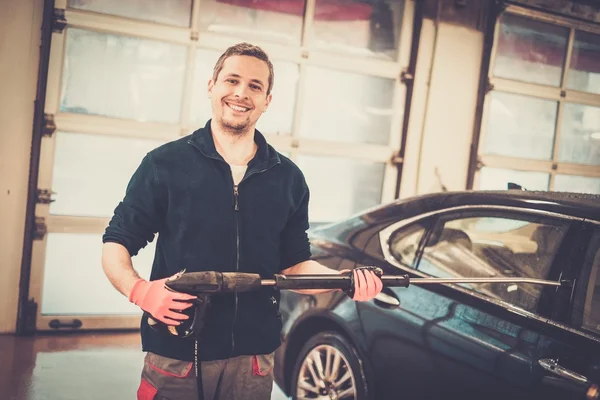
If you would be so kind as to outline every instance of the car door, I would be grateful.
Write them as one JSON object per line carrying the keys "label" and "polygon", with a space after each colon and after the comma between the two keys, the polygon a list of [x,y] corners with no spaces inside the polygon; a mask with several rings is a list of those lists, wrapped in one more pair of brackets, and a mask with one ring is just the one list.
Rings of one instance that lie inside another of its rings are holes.
{"label": "car door", "polygon": [[[428,285],[389,289],[385,295],[397,299],[401,305],[394,307],[388,298],[378,298],[374,302],[359,305],[361,319],[369,346],[379,398],[395,398],[391,393],[404,393],[409,398],[439,398],[454,394],[463,399],[528,398],[535,393],[536,377],[531,373],[539,343],[553,304],[554,288],[527,284],[488,284]],[[440,214],[430,228],[419,231],[418,222],[393,226],[381,234],[380,240],[385,259],[383,265],[387,273],[409,272],[413,277],[523,277],[557,280],[563,267],[568,266],[572,242],[569,238],[577,232],[579,222],[558,216],[530,214],[504,207],[481,209],[471,207]]]}
{"label": "car door", "polygon": [[564,279],[574,283],[572,296],[563,296],[555,311],[555,319],[566,322],[554,326],[546,331],[539,345],[537,362],[544,386],[543,395],[553,399],[594,399],[599,397],[598,386],[600,382],[600,223],[592,223],[586,225],[574,258],[578,258],[581,269],[574,271],[573,275],[565,275]]}
{"label": "car door", "polygon": [[[429,352],[422,346],[421,327],[437,315],[436,304],[430,301],[419,302],[415,299],[421,292],[421,288],[411,287],[406,289],[384,287],[382,291],[372,302],[356,303],[363,329],[368,355],[368,366],[370,366],[370,388],[373,399],[422,398],[436,398],[437,386],[429,384],[429,380],[436,372]],[[379,236],[373,237],[365,249],[368,259],[363,260],[363,264],[380,265],[386,274],[408,273],[415,264],[421,241],[425,238],[433,219],[421,219],[411,223],[404,224],[396,231],[396,223],[379,234],[388,238],[396,250],[393,261],[401,270],[384,260],[385,255],[390,258],[389,252],[382,254]],[[402,307],[400,302],[413,304],[409,309]]]}

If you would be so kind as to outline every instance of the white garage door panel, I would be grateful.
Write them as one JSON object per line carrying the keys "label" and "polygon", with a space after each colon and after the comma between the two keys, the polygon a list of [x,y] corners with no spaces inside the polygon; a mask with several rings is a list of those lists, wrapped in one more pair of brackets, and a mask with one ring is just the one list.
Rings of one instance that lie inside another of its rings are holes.
{"label": "white garage door panel", "polygon": [[[101,265],[102,239],[100,234],[49,233],[47,239],[46,257],[45,261],[41,315],[104,315],[141,314],[140,309],[131,303],[113,287],[103,272]],[[134,268],[143,278],[148,279],[150,274],[155,248],[156,239],[142,250],[133,258]]]}
{"label": "white garage door panel", "polygon": [[80,134],[57,132],[52,187],[55,201],[50,206],[50,215],[61,215],[99,217],[110,217],[119,201],[123,198],[127,184],[143,158],[148,152],[165,142],[156,140],[115,137],[103,135]]}

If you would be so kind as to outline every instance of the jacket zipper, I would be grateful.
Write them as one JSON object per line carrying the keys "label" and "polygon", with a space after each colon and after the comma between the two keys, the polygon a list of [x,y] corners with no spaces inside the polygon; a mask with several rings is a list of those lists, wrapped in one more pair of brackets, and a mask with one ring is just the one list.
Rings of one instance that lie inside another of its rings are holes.
{"label": "jacket zipper", "polygon": [[[239,272],[240,246],[239,217],[238,215],[239,209],[239,201],[238,194],[239,196],[238,185],[234,185],[233,189],[234,197],[234,214],[236,229],[236,272]],[[231,339],[232,337],[232,348],[230,358],[233,357],[235,346],[235,328],[237,316],[238,306],[238,296],[237,292],[233,294],[235,299],[234,314],[232,332]]]}
{"label": "jacket zipper", "polygon": [[[236,229],[236,272],[239,272],[240,252],[240,240],[239,217],[239,184],[246,179],[252,175],[265,172],[270,168],[268,167],[259,171],[252,172],[246,176],[244,176],[238,184],[233,186],[234,204],[234,214]],[[234,352],[235,348],[235,327],[236,323],[239,299],[237,293],[234,293],[235,298],[234,315],[232,329],[232,346],[230,358],[233,357]]]}

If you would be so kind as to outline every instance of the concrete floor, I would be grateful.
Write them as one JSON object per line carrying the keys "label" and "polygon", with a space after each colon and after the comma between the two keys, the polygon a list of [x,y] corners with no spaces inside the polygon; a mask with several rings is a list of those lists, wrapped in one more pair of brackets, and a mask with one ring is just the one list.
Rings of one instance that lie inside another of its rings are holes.
{"label": "concrete floor", "polygon": [[[0,335],[0,400],[80,400],[135,399],[144,355],[141,351],[139,333],[102,334],[85,333],[53,335],[38,335],[30,337],[18,337],[10,335]],[[287,399],[278,387],[274,387],[272,400],[283,400]]]}

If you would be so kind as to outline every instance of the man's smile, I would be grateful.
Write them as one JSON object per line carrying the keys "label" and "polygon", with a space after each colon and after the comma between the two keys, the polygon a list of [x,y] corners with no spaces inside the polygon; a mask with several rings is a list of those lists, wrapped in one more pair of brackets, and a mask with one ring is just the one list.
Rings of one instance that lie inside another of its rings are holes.
{"label": "man's smile", "polygon": [[246,112],[250,110],[250,108],[249,108],[231,103],[228,102],[224,102],[228,107],[237,112]]}

